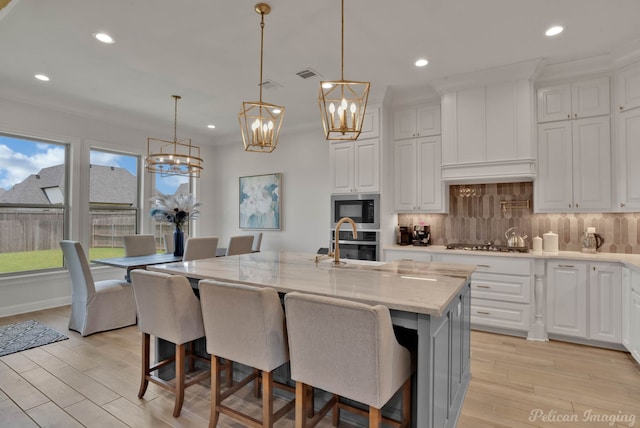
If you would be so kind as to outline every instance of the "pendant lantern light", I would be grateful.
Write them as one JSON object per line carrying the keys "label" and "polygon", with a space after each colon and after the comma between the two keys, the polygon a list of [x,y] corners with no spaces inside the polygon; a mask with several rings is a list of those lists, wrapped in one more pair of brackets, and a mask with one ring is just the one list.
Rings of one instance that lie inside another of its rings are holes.
{"label": "pendant lantern light", "polygon": [[342,17],[341,24],[341,79],[334,81],[321,81],[319,96],[318,100],[321,113],[325,136],[327,140],[355,140],[359,137],[362,127],[370,86],[369,82],[348,81],[344,79],[344,0],[341,0],[341,13]]}
{"label": "pendant lantern light", "polygon": [[174,139],[171,141],[153,138],[148,138],[147,151],[147,155],[145,161],[146,170],[151,173],[159,173],[163,176],[186,176],[195,178],[199,178],[203,167],[203,160],[200,156],[200,148],[191,144],[191,138],[177,141],[177,101],[182,98],[177,95],[171,95],[174,99]]}
{"label": "pendant lantern light", "polygon": [[271,7],[265,3],[257,3],[254,8],[257,13],[261,15],[260,74],[259,88],[260,93],[258,102],[243,102],[241,111],[238,116],[245,151],[260,152],[270,153],[276,148],[283,119],[285,110],[283,106],[266,103],[262,101],[263,75],[264,16],[270,13]]}

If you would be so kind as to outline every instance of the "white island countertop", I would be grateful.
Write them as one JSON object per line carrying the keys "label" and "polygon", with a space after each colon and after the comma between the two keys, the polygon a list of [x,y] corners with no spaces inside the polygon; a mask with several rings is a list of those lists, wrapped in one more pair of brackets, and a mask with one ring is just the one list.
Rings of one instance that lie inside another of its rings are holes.
{"label": "white island countertop", "polygon": [[382,304],[390,309],[440,317],[449,304],[469,280],[476,266],[468,265],[404,261],[382,262],[368,262],[356,260],[347,260],[337,266],[326,256],[316,263],[316,255],[307,253],[277,252],[260,252],[241,255],[149,266],[149,270],[182,275],[192,279],[213,279],[219,281],[271,287],[282,293],[297,291],[336,297],[372,304]]}

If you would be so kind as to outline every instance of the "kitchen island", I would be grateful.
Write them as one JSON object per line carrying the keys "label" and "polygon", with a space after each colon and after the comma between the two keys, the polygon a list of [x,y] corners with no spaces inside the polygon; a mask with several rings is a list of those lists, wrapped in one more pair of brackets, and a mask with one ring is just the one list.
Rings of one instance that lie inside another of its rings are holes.
{"label": "kitchen island", "polygon": [[[372,304],[380,304],[390,308],[393,323],[414,340],[408,340],[416,358],[416,370],[413,393],[412,425],[419,427],[455,427],[470,378],[470,276],[476,267],[467,265],[397,261],[387,263],[351,260],[335,265],[332,259],[324,258],[316,262],[316,254],[277,252],[261,252],[220,258],[151,266],[149,270],[188,276],[195,289],[199,279],[211,279],[227,282],[272,287],[282,294],[293,291],[324,295]],[[396,410],[392,401],[384,410],[393,414]]]}

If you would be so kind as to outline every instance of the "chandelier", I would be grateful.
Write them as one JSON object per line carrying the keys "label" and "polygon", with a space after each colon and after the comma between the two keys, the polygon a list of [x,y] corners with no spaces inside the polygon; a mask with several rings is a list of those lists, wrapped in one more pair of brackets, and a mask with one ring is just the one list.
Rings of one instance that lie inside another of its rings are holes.
{"label": "chandelier", "polygon": [[327,140],[356,140],[360,134],[366,109],[370,83],[344,80],[344,0],[340,3],[342,16],[341,25],[342,29],[341,38],[341,79],[334,81],[321,81],[320,90],[318,100],[321,113],[325,136]]}
{"label": "chandelier", "polygon": [[151,173],[160,173],[162,177],[169,176],[185,176],[199,178],[203,167],[203,161],[200,155],[200,148],[191,144],[191,138],[177,141],[177,101],[182,98],[177,95],[171,95],[174,99],[174,137],[173,141],[151,138],[147,138],[147,155],[145,159],[146,170]]}
{"label": "chandelier", "polygon": [[285,107],[262,102],[263,76],[263,50],[264,28],[264,15],[270,14],[271,8],[267,3],[259,3],[255,5],[255,11],[261,15],[260,74],[260,80],[259,87],[260,94],[258,102],[243,102],[241,111],[238,116],[245,151],[260,152],[265,152],[270,153],[276,148],[284,114]]}

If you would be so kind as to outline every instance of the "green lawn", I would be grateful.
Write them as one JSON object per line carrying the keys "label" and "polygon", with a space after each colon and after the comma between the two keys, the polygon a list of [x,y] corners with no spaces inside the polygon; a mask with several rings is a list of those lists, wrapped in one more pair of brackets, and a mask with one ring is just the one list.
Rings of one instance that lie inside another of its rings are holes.
{"label": "green lawn", "polygon": [[[4,253],[0,254],[0,273],[7,273],[46,269],[63,267],[62,249],[51,250],[24,252]],[[124,256],[124,248],[92,248],[89,252],[89,259],[95,259],[116,257],[120,257]]]}

